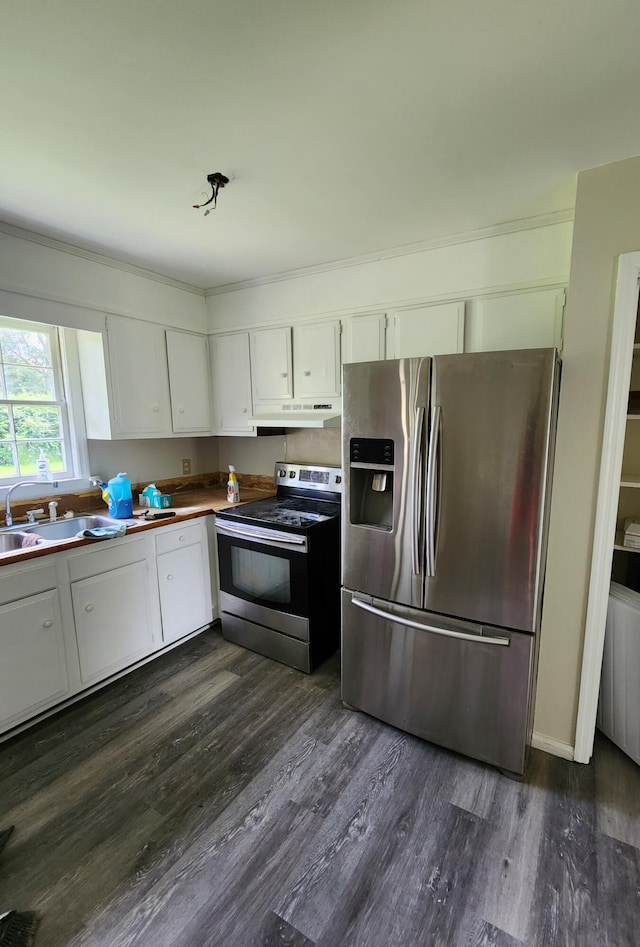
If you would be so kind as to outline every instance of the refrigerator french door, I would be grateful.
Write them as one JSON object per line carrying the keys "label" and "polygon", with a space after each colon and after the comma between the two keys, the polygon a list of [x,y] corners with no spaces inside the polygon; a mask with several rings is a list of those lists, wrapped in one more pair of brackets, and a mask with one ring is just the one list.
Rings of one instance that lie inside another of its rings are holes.
{"label": "refrigerator french door", "polygon": [[519,774],[523,772],[530,735],[542,592],[559,367],[556,350],[544,349],[407,359],[345,366],[343,385],[343,456],[345,512],[343,519],[342,700],[407,731]]}

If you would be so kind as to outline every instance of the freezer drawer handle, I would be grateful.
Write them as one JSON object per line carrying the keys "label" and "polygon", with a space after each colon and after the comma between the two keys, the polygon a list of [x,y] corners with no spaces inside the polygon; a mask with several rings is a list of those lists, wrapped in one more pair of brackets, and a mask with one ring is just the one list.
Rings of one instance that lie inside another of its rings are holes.
{"label": "freezer drawer handle", "polygon": [[403,618],[393,614],[386,612],[356,598],[352,598],[352,603],[358,607],[380,617],[398,624],[424,631],[432,632],[439,635],[473,642],[503,646],[508,646],[510,642],[510,637],[486,636],[453,631]]}

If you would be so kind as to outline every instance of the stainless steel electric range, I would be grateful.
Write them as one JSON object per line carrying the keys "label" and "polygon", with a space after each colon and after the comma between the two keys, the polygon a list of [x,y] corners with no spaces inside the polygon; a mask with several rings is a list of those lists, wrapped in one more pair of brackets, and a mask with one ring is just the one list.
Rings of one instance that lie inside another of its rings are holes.
{"label": "stainless steel electric range", "polygon": [[275,467],[276,497],[254,501],[218,512],[215,517],[218,549],[222,632],[225,638],[290,666],[309,673],[340,646],[340,524],[342,477],[340,467],[279,463]]}

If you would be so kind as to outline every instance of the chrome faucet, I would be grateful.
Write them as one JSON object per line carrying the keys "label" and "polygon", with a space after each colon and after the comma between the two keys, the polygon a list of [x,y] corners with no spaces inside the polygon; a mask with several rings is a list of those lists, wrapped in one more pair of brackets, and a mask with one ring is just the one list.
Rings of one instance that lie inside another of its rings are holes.
{"label": "chrome faucet", "polygon": [[21,481],[8,487],[5,499],[6,510],[5,515],[5,524],[8,528],[13,525],[13,517],[11,511],[10,501],[12,493],[18,488],[22,486],[37,486],[41,487],[46,486],[52,486],[51,482],[47,483],[43,481]]}

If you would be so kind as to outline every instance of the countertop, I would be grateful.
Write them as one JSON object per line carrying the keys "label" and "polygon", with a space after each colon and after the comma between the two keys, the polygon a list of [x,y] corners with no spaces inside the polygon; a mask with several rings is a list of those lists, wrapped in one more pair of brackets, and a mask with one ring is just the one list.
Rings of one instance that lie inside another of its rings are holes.
{"label": "countertop", "polygon": [[[173,505],[170,509],[175,512],[175,516],[154,521],[140,519],[135,524],[127,526],[127,536],[151,529],[158,529],[170,524],[208,515],[235,505],[228,502],[226,498],[226,485],[175,492],[172,497]],[[110,542],[112,540],[82,539],[74,538],[52,541],[42,545],[0,553],[0,567],[50,555],[60,551],[83,546],[93,546]],[[258,499],[262,499],[275,495],[275,489],[267,490],[244,486],[241,490],[240,504]],[[98,508],[84,509],[76,515],[95,513],[106,515],[105,505]],[[139,507],[134,507],[133,514],[134,518],[145,511]],[[28,525],[16,523],[15,527]]]}

